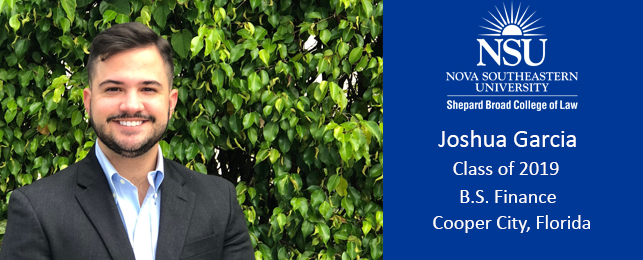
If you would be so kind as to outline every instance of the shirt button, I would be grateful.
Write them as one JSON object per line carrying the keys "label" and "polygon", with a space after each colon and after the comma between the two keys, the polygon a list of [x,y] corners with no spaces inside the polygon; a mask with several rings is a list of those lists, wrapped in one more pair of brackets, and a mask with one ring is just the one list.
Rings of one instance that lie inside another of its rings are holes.
{"label": "shirt button", "polygon": [[120,182],[121,184],[125,184],[125,180],[123,179],[121,179]]}
{"label": "shirt button", "polygon": [[116,198],[116,194],[114,193],[113,192],[113,197]]}

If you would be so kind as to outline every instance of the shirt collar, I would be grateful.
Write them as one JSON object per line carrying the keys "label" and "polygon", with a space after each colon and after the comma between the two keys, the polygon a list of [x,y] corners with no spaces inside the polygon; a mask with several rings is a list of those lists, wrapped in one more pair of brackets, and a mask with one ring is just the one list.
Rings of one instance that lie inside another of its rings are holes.
{"label": "shirt collar", "polygon": [[[110,188],[113,193],[115,190],[114,185],[113,178],[115,174],[120,176],[116,170],[101,150],[100,145],[96,142],[95,149],[96,156],[103,171],[108,181]],[[157,159],[156,170],[152,171],[147,174],[147,178],[149,183],[153,188],[155,192],[158,192],[159,187],[162,182],[164,178],[164,160],[161,149],[159,145],[157,145],[158,152]]]}

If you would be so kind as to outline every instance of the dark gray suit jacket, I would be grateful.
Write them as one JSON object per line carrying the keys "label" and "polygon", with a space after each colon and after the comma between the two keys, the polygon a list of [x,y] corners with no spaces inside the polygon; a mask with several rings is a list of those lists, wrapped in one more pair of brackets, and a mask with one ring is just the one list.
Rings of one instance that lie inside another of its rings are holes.
{"label": "dark gray suit jacket", "polygon": [[[96,260],[108,259],[121,260],[135,260],[134,254],[106,178],[92,148],[86,158],[55,174],[13,191],[10,199],[6,232],[0,253],[0,259],[5,260],[25,259]],[[178,163],[164,159],[165,177],[160,187],[162,197],[161,202],[159,232],[156,255],[156,260],[185,259],[205,259],[246,260],[255,259],[243,212],[238,203],[234,186],[224,179],[191,171]]]}

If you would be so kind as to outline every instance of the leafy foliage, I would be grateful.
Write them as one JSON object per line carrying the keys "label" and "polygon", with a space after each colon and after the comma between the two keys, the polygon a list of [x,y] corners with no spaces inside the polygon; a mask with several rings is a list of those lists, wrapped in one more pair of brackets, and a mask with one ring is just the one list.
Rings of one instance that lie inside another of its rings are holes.
{"label": "leafy foliage", "polygon": [[383,259],[383,2],[379,0],[195,0],[109,0],[105,1],[65,0],[58,2],[38,0],[0,0],[0,51],[0,107],[3,115],[0,119],[0,190],[2,194],[0,231],[4,230],[8,198],[12,190],[52,174],[85,157],[96,139],[82,108],[82,89],[88,85],[85,64],[91,41],[96,34],[116,23],[135,21],[145,24],[170,41],[174,51],[175,71],[174,87],[179,89],[179,102],[161,146],[164,155],[202,173],[220,174],[234,183],[248,224],[257,259]]}

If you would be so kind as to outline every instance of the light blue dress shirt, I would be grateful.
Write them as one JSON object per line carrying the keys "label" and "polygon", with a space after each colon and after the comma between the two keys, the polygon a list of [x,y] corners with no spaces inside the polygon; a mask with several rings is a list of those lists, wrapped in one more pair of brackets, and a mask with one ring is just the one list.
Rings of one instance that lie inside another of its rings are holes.
{"label": "light blue dress shirt", "polygon": [[124,226],[126,230],[137,260],[155,259],[156,250],[158,235],[161,198],[159,188],[164,178],[164,168],[162,152],[159,145],[156,170],[152,171],[147,174],[147,178],[150,186],[144,199],[142,205],[139,204],[137,187],[118,173],[106,157],[98,145],[95,145],[96,156],[106,176],[117,206]]}

